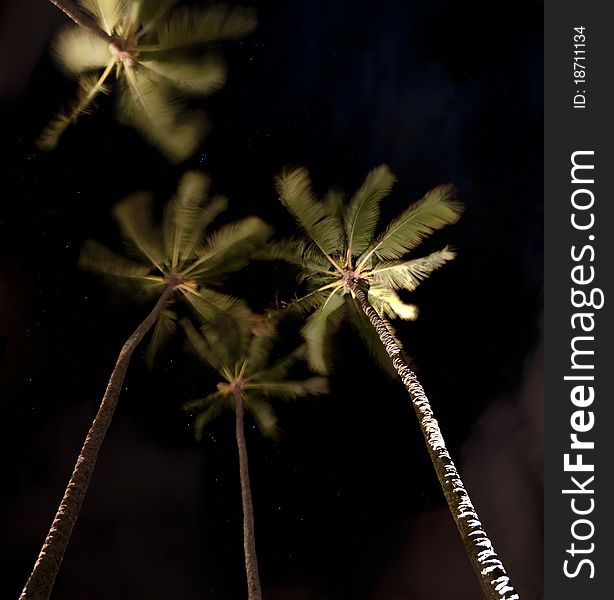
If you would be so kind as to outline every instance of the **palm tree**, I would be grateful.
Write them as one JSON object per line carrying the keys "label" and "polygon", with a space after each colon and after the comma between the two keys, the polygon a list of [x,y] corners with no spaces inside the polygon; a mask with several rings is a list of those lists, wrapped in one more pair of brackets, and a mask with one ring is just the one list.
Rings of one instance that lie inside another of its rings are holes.
{"label": "palm tree", "polygon": [[80,0],[78,6],[65,0],[50,0],[77,24],[62,30],[55,41],[55,57],[68,76],[79,78],[79,95],[71,106],[50,122],[37,141],[42,149],[54,149],[67,126],[90,109],[96,95],[110,91],[109,83],[112,73],[118,81],[117,115],[120,122],[133,127],[174,162],[182,161],[193,153],[204,134],[205,120],[202,112],[188,110],[185,104],[186,97],[207,95],[219,89],[225,81],[226,71],[221,59],[212,54],[203,54],[201,46],[211,42],[238,38],[252,31],[256,23],[254,12],[246,8],[232,8],[222,4],[204,8],[182,7],[170,12],[174,0]]}
{"label": "palm tree", "polygon": [[422,430],[430,456],[449,507],[486,598],[514,600],[518,597],[485,531],[448,451],[429,402],[420,383],[405,358],[388,319],[397,318],[415,318],[415,308],[402,301],[397,292],[401,290],[413,290],[435,270],[455,257],[449,246],[425,256],[408,260],[403,257],[432,232],[457,221],[463,208],[454,199],[454,190],[448,184],[435,188],[392,220],[382,232],[376,235],[381,200],[389,194],[396,179],[384,164],[370,172],[361,186],[347,203],[338,192],[329,192],[321,202],[313,193],[308,172],[302,168],[287,170],[276,177],[276,187],[281,200],[306,234],[304,238],[280,241],[268,250],[269,258],[284,259],[301,267],[301,279],[307,283],[308,293],[289,305],[307,312],[313,310],[303,329],[311,367],[322,373],[329,371],[327,351],[330,334],[345,315],[357,319],[363,332],[366,319],[408,391]]}
{"label": "palm tree", "polygon": [[203,398],[187,402],[184,407],[188,412],[198,412],[195,422],[195,434],[198,440],[202,437],[203,428],[225,409],[235,410],[236,434],[239,460],[244,532],[244,550],[249,600],[262,600],[255,543],[254,520],[249,477],[247,450],[244,435],[244,409],[249,412],[263,435],[275,438],[278,433],[276,417],[270,406],[270,399],[290,399],[328,392],[326,378],[316,377],[300,381],[285,379],[290,369],[302,356],[302,348],[276,361],[271,361],[271,353],[275,339],[274,333],[261,331],[251,326],[244,307],[237,306],[234,310],[236,317],[234,327],[224,327],[223,331],[207,324],[203,325],[199,333],[187,318],[181,321],[189,339],[201,359],[215,370],[220,378],[217,389]]}
{"label": "palm tree", "polygon": [[154,225],[151,215],[152,196],[148,193],[136,193],[118,204],[113,213],[131,250],[141,261],[121,257],[93,240],[86,242],[81,257],[81,266],[109,277],[120,285],[127,285],[136,292],[135,297],[157,298],[154,307],[122,347],[99,408],[77,460],[64,495],[31,574],[20,596],[23,600],[46,600],[49,596],[92,476],[98,454],[112,418],[131,356],[148,331],[153,328],[153,334],[147,352],[150,361],[157,348],[175,331],[176,317],[172,304],[176,299],[185,301],[202,321],[218,320],[234,303],[234,299],[215,290],[223,275],[241,268],[247,263],[249,254],[270,236],[272,230],[257,218],[251,217],[219,227],[215,232],[205,235],[206,228],[227,206],[227,199],[218,195],[208,199],[209,179],[200,172],[187,172],[181,179],[176,193],[165,209],[160,228]]}

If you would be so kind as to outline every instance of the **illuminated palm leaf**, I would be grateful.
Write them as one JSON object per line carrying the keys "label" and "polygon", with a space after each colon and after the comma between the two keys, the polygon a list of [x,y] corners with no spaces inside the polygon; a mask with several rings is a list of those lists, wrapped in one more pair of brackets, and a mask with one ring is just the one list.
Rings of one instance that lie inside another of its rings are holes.
{"label": "illuminated palm leaf", "polygon": [[370,172],[361,186],[353,196],[344,212],[344,222],[347,239],[347,249],[351,256],[358,256],[367,248],[373,238],[379,218],[379,203],[384,197],[388,196],[396,179],[386,165],[381,165]]}
{"label": "illuminated palm leaf", "polygon": [[182,7],[174,11],[169,18],[157,23],[152,34],[143,40],[146,45],[151,38],[156,39],[152,46],[145,46],[146,52],[161,52],[214,41],[236,39],[251,33],[255,29],[256,23],[255,12],[251,8],[232,7],[222,4],[202,9],[191,7]]}

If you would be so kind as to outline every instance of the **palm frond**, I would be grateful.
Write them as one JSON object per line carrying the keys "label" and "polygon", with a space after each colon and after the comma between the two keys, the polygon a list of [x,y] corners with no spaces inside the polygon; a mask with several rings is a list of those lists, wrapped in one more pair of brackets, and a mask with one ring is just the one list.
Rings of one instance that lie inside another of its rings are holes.
{"label": "palm frond", "polygon": [[225,399],[223,393],[218,391],[209,394],[206,396],[201,398],[193,399],[187,401],[182,404],[182,409],[187,412],[193,412],[202,410],[207,408],[215,403],[221,402]]}
{"label": "palm frond", "polygon": [[79,90],[77,98],[66,111],[61,112],[53,118],[37,139],[36,144],[43,150],[53,150],[57,145],[61,136],[69,125],[75,122],[80,116],[89,112],[89,107],[99,93],[108,93],[109,89],[104,83],[115,61],[110,61],[104,73],[99,78],[94,74],[86,74],[79,77]]}
{"label": "palm frond", "polygon": [[[223,4],[219,4],[203,9],[188,7],[182,7],[176,10],[166,19],[155,26],[155,39],[150,46],[144,46],[146,51],[166,51],[219,40],[227,40],[239,38],[253,31],[256,26],[255,10],[249,8],[237,7],[231,7]],[[147,38],[143,42],[148,43]]]}
{"label": "palm frond", "polygon": [[418,310],[415,305],[406,303],[401,300],[396,292],[390,287],[374,284],[369,287],[368,298],[370,303],[382,318],[386,316],[392,319],[399,317],[404,320],[415,320],[418,315]]}
{"label": "palm frond", "polygon": [[335,288],[323,303],[307,320],[301,332],[306,342],[308,364],[317,373],[325,374],[329,372],[330,337],[339,325],[343,316],[343,295]]}
{"label": "palm frond", "polygon": [[128,244],[160,271],[165,260],[161,239],[161,234],[158,228],[152,222],[152,208],[153,198],[149,192],[137,192],[125,198],[113,208],[113,214]]}
{"label": "palm frond", "polygon": [[268,243],[254,255],[257,260],[278,260],[287,262],[308,271],[326,272],[330,269],[331,265],[316,245],[309,240],[302,238],[298,239],[284,239],[275,241]]}
{"label": "palm frond", "polygon": [[205,275],[209,277],[240,268],[251,258],[251,254],[269,238],[273,229],[257,217],[248,217],[241,220],[221,227],[207,238],[203,246],[199,251],[197,260],[187,269],[186,273]]}
{"label": "palm frond", "polygon": [[171,162],[176,163],[185,159],[195,151],[206,130],[206,121],[203,113],[187,110],[184,103],[168,86],[147,77],[147,71],[125,68],[126,79],[121,82],[117,106],[118,110],[118,119],[121,123],[132,126],[147,140],[165,154]]}
{"label": "palm frond", "polygon": [[358,190],[351,199],[346,209],[344,222],[349,256],[358,256],[367,248],[372,241],[380,214],[379,205],[380,201],[389,194],[396,180],[394,176],[386,165],[381,165],[370,172]]}
{"label": "palm frond", "polygon": [[226,314],[236,301],[236,299],[230,296],[205,287],[194,289],[188,286],[179,285],[178,287],[184,298],[189,304],[198,318],[203,322],[215,322],[227,318]]}
{"label": "palm frond", "polygon": [[113,33],[120,20],[125,13],[126,4],[125,0],[79,0],[81,5],[94,17],[104,31],[109,35]]}
{"label": "palm frond", "polygon": [[151,29],[155,22],[171,9],[177,0],[133,0],[132,4],[135,4],[136,10],[134,16],[135,26],[141,25],[144,31]]}
{"label": "palm frond", "polygon": [[55,40],[53,46],[54,58],[61,66],[65,72],[72,75],[94,70],[105,68],[112,58],[108,46],[103,39],[83,27],[69,27],[61,30]]}
{"label": "palm frond", "polygon": [[[397,379],[397,373],[385,348],[376,331],[353,297],[346,295],[345,298],[348,320],[351,326],[358,335],[365,345],[367,350],[371,356],[383,370],[390,379]],[[389,331],[392,329],[387,324]],[[398,347],[402,347],[400,343]]]}
{"label": "palm frond", "polygon": [[224,63],[218,58],[214,56],[206,56],[197,61],[192,59],[166,56],[154,59],[138,61],[140,65],[146,69],[149,75],[153,80],[172,85],[185,93],[203,96],[219,90],[224,84],[226,79],[226,69]]}
{"label": "palm frond", "polygon": [[285,378],[292,367],[300,360],[304,359],[306,355],[305,346],[303,345],[298,347],[295,351],[279,359],[273,364],[269,366],[265,366],[266,363],[262,363],[259,367],[253,369],[254,373],[251,379],[256,382],[275,382]]}
{"label": "palm frond", "polygon": [[300,314],[307,314],[312,312],[323,304],[329,296],[331,289],[325,290],[317,290],[310,292],[303,296],[295,299],[285,304],[283,310],[291,311]]}
{"label": "palm frond", "polygon": [[84,244],[79,257],[79,266],[83,269],[114,277],[135,280],[141,280],[151,272],[151,266],[135,262],[128,259],[113,252],[101,244],[89,238]]}
{"label": "palm frond", "polygon": [[244,398],[246,408],[252,416],[262,434],[266,437],[276,439],[279,434],[279,430],[277,426],[277,417],[269,403],[265,400],[255,397],[250,394],[246,394]]}
{"label": "palm frond", "polygon": [[398,259],[418,245],[424,237],[445,226],[456,222],[462,213],[462,205],[454,200],[455,191],[452,185],[442,185],[430,191],[420,200],[413,204],[390,223],[386,229],[370,247],[359,260],[359,264],[365,262],[369,256],[374,255],[381,259]]}
{"label": "palm frond", "polygon": [[285,400],[290,400],[311,395],[316,395],[328,393],[328,383],[326,377],[314,377],[301,381],[256,382],[246,384],[246,390],[253,391],[266,397],[272,397]]}
{"label": "palm frond", "polygon": [[182,318],[179,323],[184,330],[191,346],[202,361],[218,372],[222,366],[221,362],[222,358],[218,348],[214,348],[210,342],[194,326],[190,319]]}
{"label": "palm frond", "polygon": [[339,219],[329,215],[327,206],[316,198],[312,190],[310,177],[308,171],[303,168],[296,168],[284,171],[275,178],[276,188],[280,196],[280,200],[318,247],[329,257],[340,254],[344,251],[345,236]]}
{"label": "palm frond", "polygon": [[345,196],[342,191],[335,189],[329,189],[322,198],[322,203],[325,205],[327,213],[331,216],[341,219],[342,218],[345,200]]}
{"label": "palm frond", "polygon": [[203,226],[203,217],[213,218],[220,212],[206,213],[201,207],[201,203],[207,195],[211,179],[204,174],[196,171],[188,171],[181,177],[176,194],[166,206],[163,217],[162,228],[164,239],[165,251],[170,260],[172,270],[176,269],[177,265],[191,253],[202,236]]}
{"label": "palm frond", "polygon": [[197,415],[194,425],[194,433],[196,440],[200,441],[203,435],[204,429],[209,423],[219,416],[224,406],[223,395],[219,400],[211,403],[208,408],[205,409]]}
{"label": "palm frond", "polygon": [[249,376],[261,370],[267,363],[277,336],[275,335],[267,335],[257,336],[253,335],[251,339],[247,351],[247,364],[248,368],[245,374]]}
{"label": "palm frond", "polygon": [[159,350],[168,343],[171,337],[175,334],[177,326],[177,316],[175,312],[165,307],[161,312],[154,328],[152,335],[145,352],[145,360],[146,364],[150,369],[153,368],[155,358]]}
{"label": "palm frond", "polygon": [[396,290],[401,289],[412,291],[435,270],[439,268],[449,261],[454,259],[456,255],[447,245],[444,249],[434,252],[427,256],[407,261],[391,261],[383,262],[370,271],[369,278],[378,285],[392,288]]}

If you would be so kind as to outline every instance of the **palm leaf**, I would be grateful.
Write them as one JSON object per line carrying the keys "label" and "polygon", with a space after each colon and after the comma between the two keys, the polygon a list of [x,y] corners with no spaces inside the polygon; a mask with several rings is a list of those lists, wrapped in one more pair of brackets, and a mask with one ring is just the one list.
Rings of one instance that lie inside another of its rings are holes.
{"label": "palm leaf", "polygon": [[372,240],[380,214],[379,205],[380,201],[389,194],[396,180],[394,176],[386,165],[381,165],[370,172],[361,186],[350,201],[345,212],[344,224],[347,238],[348,256],[358,256],[368,247]]}
{"label": "palm leaf", "polygon": [[299,239],[293,238],[274,241],[269,243],[256,254],[256,259],[271,260],[282,260],[308,270],[328,272],[331,266],[330,262],[326,258],[315,244],[310,240],[303,238]]}
{"label": "palm leaf", "polygon": [[248,217],[239,221],[222,226],[218,230],[208,237],[203,246],[199,251],[198,259],[187,269],[186,273],[198,274],[211,276],[230,271],[230,265],[234,271],[247,262],[251,258],[250,254],[267,240],[272,233],[272,228],[257,217]]}
{"label": "palm leaf", "polygon": [[201,360],[219,373],[221,368],[224,357],[220,351],[220,347],[215,347],[215,339],[213,345],[201,332],[197,331],[190,319],[183,318],[179,323],[184,330],[191,346]]}
{"label": "palm leaf", "polygon": [[328,392],[328,384],[326,378],[322,377],[315,377],[302,381],[289,381],[267,382],[248,383],[244,389],[254,391],[266,397],[273,397],[285,400],[291,400],[309,395],[314,395],[323,394]]}
{"label": "palm leaf", "polygon": [[267,364],[277,335],[265,335],[257,336],[255,335],[251,338],[247,352],[247,363],[248,367],[246,373],[249,376],[258,372]]}
{"label": "palm leaf", "polygon": [[190,255],[201,236],[203,228],[209,223],[203,224],[203,217],[214,218],[218,213],[208,214],[201,208],[201,203],[208,193],[210,182],[209,178],[204,174],[196,171],[188,171],[180,179],[177,192],[167,205],[164,212],[162,226],[164,237],[165,252],[170,259],[171,268],[175,270],[180,261]]}
{"label": "palm leaf", "polygon": [[324,374],[328,373],[330,368],[329,361],[330,337],[340,323],[343,316],[343,296],[338,290],[334,289],[323,303],[307,320],[302,329],[302,334],[306,342],[308,364],[315,372]]}
{"label": "palm leaf", "polygon": [[149,75],[153,80],[170,84],[188,94],[205,95],[218,91],[224,84],[226,79],[226,69],[224,64],[219,58],[212,56],[205,56],[197,61],[192,59],[172,57],[166,57],[139,61],[140,65],[146,69]]}
{"label": "palm leaf", "polygon": [[283,310],[291,311],[300,314],[305,314],[310,313],[322,305],[326,300],[330,294],[331,290],[330,289],[322,290],[318,289],[309,293],[304,296],[295,299],[285,304]]}
{"label": "palm leaf", "polygon": [[144,31],[148,30],[154,25],[157,20],[170,10],[170,9],[176,2],[176,0],[132,0],[136,8],[134,18],[136,25],[141,24]]}
{"label": "palm leaf", "polygon": [[[224,406],[222,401],[211,402],[210,406],[198,414],[195,420],[194,427],[194,434],[196,439],[200,441],[202,438],[204,428],[212,421],[219,416]],[[222,400],[224,396],[220,395],[221,396],[220,400]]]}
{"label": "palm leaf", "polygon": [[205,115],[201,112],[187,111],[183,102],[171,90],[168,86],[147,77],[146,71],[125,68],[126,81],[122,80],[118,101],[118,119],[121,123],[132,126],[146,139],[164,153],[171,162],[176,163],[185,159],[193,153],[203,137],[206,127]]}
{"label": "palm leaf", "polygon": [[115,253],[96,241],[89,239],[84,243],[79,259],[79,266],[83,269],[115,277],[136,280],[141,280],[151,272],[151,266],[137,263]]}
{"label": "palm leaf", "polygon": [[160,349],[167,344],[176,331],[177,321],[177,315],[171,310],[165,308],[161,312],[155,326],[149,343],[145,353],[145,360],[148,367],[153,368],[155,357]]}
{"label": "palm leaf", "polygon": [[155,267],[161,271],[165,258],[161,242],[161,235],[157,227],[152,222],[152,208],[153,198],[149,192],[137,192],[127,197],[113,208],[113,214],[128,244]]}
{"label": "palm leaf", "polygon": [[81,5],[94,17],[101,27],[108,35],[112,35],[120,20],[125,13],[126,4],[125,0],[79,0]]}
{"label": "palm leaf", "polygon": [[427,256],[407,261],[398,262],[394,261],[383,262],[372,270],[369,274],[370,279],[378,285],[395,289],[403,289],[412,291],[435,270],[439,268],[449,261],[455,258],[456,254],[447,246],[444,249],[434,252]]}
{"label": "palm leaf", "polygon": [[369,289],[368,296],[369,302],[382,318],[386,316],[393,319],[398,317],[405,320],[415,320],[418,315],[418,310],[415,305],[406,303],[401,300],[396,292],[390,287],[373,284]]}
{"label": "palm leaf", "polygon": [[[255,12],[251,8],[233,7],[221,4],[202,9],[183,7],[176,10],[169,17],[155,26],[154,40],[150,46],[144,45],[144,51],[167,51],[192,45],[205,43],[218,40],[226,40],[239,38],[253,31],[256,26]],[[147,44],[149,40],[145,39],[143,43]]]}
{"label": "palm leaf", "polygon": [[79,79],[79,90],[77,98],[66,111],[59,113],[47,126],[40,135],[36,142],[39,148],[43,150],[50,150],[56,147],[61,136],[69,125],[75,122],[79,116],[88,113],[88,110],[95,97],[100,93],[108,93],[109,89],[103,84],[115,62],[112,59],[103,74],[99,78],[94,74],[88,74],[82,75]]}
{"label": "palm leaf", "polygon": [[322,198],[322,202],[325,206],[327,214],[330,216],[338,218],[342,218],[345,200],[345,196],[342,191],[335,189],[329,189]]}
{"label": "palm leaf", "polygon": [[262,434],[266,437],[276,439],[279,434],[279,430],[277,426],[277,418],[269,403],[265,400],[246,394],[244,398],[245,406],[252,416]]}
{"label": "palm leaf", "polygon": [[316,198],[311,187],[311,182],[308,171],[303,168],[296,168],[291,170],[284,170],[275,180],[276,188],[280,196],[280,200],[315,243],[329,259],[334,255],[338,255],[343,252],[345,241],[345,236],[339,219],[328,214],[327,206]]}
{"label": "palm leaf", "polygon": [[419,201],[413,204],[390,223],[386,229],[359,260],[362,265],[373,254],[381,259],[398,259],[418,245],[423,239],[434,231],[457,221],[462,211],[462,205],[453,200],[455,193],[454,188],[450,185],[442,185],[430,191]]}
{"label": "palm leaf", "polygon": [[300,360],[305,358],[305,345],[298,348],[293,352],[279,359],[271,366],[265,367],[265,363],[260,364],[259,370],[253,369],[254,373],[251,378],[255,382],[275,382],[284,379],[287,375],[290,369]]}
{"label": "palm leaf", "polygon": [[98,36],[83,27],[69,27],[60,31],[53,45],[54,56],[56,60],[68,74],[78,74],[89,71],[105,68],[112,58],[107,43]]}
{"label": "palm leaf", "polygon": [[199,319],[204,322],[208,321],[213,322],[224,318],[224,314],[229,310],[237,299],[205,287],[201,287],[195,290],[190,287],[181,285],[178,287],[184,298],[192,308]]}

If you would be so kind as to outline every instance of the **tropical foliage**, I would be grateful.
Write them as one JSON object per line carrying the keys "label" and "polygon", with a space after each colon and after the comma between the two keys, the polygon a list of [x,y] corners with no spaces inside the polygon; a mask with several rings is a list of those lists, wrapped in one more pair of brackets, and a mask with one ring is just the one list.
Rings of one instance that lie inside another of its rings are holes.
{"label": "tropical foliage", "polygon": [[124,199],[114,208],[113,213],[133,258],[126,258],[118,255],[96,241],[89,240],[85,243],[80,263],[83,268],[103,274],[114,284],[135,291],[144,299],[158,294],[171,283],[175,291],[158,319],[147,352],[148,361],[152,361],[156,350],[175,332],[177,316],[174,307],[174,299],[180,299],[186,302],[201,321],[214,321],[232,306],[235,299],[215,289],[227,274],[243,267],[248,261],[251,252],[262,245],[272,233],[272,229],[257,217],[248,217],[236,222],[220,226],[217,230],[209,232],[210,224],[227,208],[228,200],[220,195],[209,196],[210,180],[205,174],[188,170],[181,179],[176,193],[164,210],[160,224],[155,223],[153,217],[153,195],[148,192],[138,192]]}
{"label": "tropical foliage", "polygon": [[245,407],[264,436],[276,439],[278,435],[277,419],[271,406],[271,399],[288,400],[327,392],[327,380],[322,377],[313,377],[302,380],[290,380],[286,378],[292,367],[304,357],[304,346],[289,354],[273,360],[272,353],[277,336],[274,330],[264,332],[256,330],[243,304],[236,304],[231,311],[234,317],[232,327],[226,322],[223,328],[207,323],[203,324],[198,331],[187,318],[180,321],[192,346],[202,361],[216,371],[220,379],[215,391],[201,398],[188,401],[184,405],[185,410],[196,415],[194,427],[196,439],[200,439],[206,426],[224,410],[234,410],[236,402],[235,393],[241,394]]}
{"label": "tropical foliage", "polygon": [[290,308],[312,313],[303,328],[309,364],[316,372],[327,373],[330,369],[330,337],[345,316],[356,327],[375,356],[390,370],[391,365],[379,339],[350,292],[349,279],[361,281],[368,287],[368,300],[383,319],[416,319],[417,308],[399,297],[399,290],[412,291],[437,268],[454,258],[454,252],[447,246],[426,256],[406,260],[405,255],[416,248],[424,238],[437,229],[457,221],[461,213],[461,205],[454,200],[454,190],[448,184],[435,188],[392,220],[383,231],[377,233],[381,202],[391,192],[395,179],[387,166],[381,165],[371,171],[354,195],[347,201],[339,191],[329,191],[320,201],[314,194],[308,172],[303,167],[284,171],[276,179],[276,187],[281,201],[307,235],[303,237],[281,240],[266,249],[266,258],[287,260],[300,268],[300,279],[307,285],[307,293],[289,304]]}
{"label": "tropical foliage", "polygon": [[[202,48],[213,42],[238,38],[255,29],[256,21],[253,10],[219,4],[206,7],[180,7],[172,11],[174,0],[81,0],[70,15],[80,14],[72,19],[79,25],[66,28],[60,32],[54,44],[55,57],[67,75],[78,78],[79,88],[78,97],[67,110],[60,113],[41,134],[38,144],[46,150],[55,147],[65,129],[81,115],[89,111],[97,95],[110,92],[113,77],[117,86],[117,116],[120,122],[133,127],[151,143],[157,147],[173,162],[181,161],[193,153],[205,132],[206,121],[202,112],[189,109],[186,100],[193,96],[204,96],[216,91],[225,83],[226,67],[220,57]],[[62,8],[63,2],[53,2]]]}
{"label": "tropical foliage", "polygon": [[300,349],[277,360],[271,360],[275,335],[274,330],[265,331],[260,327],[253,327],[254,322],[243,305],[238,304],[233,309],[234,319],[231,326],[226,322],[223,327],[204,324],[199,333],[187,318],[181,322],[194,348],[202,360],[214,369],[220,378],[215,391],[202,398],[186,403],[184,408],[188,411],[198,413],[195,422],[195,434],[200,439],[204,427],[225,409],[234,410],[241,486],[244,528],[244,550],[247,582],[248,600],[261,600],[262,596],[257,562],[253,508],[249,476],[247,448],[244,433],[244,409],[250,412],[261,432],[267,437],[275,437],[278,433],[277,420],[270,406],[270,400],[274,398],[287,400],[327,392],[327,381],[319,376],[303,380],[286,380],[289,371],[302,354]]}

